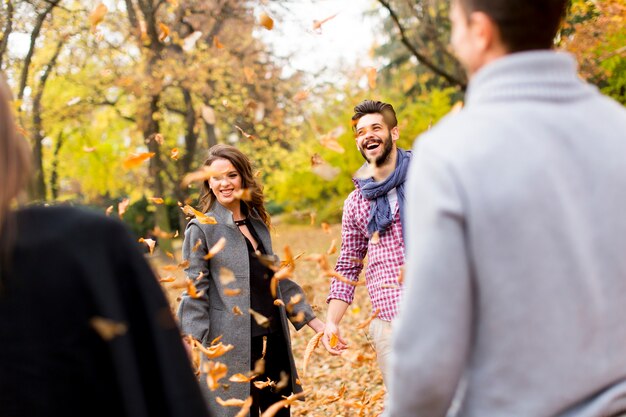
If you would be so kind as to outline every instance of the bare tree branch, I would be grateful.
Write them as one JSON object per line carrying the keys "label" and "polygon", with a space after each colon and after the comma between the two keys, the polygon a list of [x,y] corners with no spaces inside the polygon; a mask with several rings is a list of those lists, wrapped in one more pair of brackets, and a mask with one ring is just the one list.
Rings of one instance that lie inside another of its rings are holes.
{"label": "bare tree branch", "polygon": [[414,56],[418,59],[420,63],[424,65],[437,75],[443,78],[452,86],[457,86],[465,90],[467,85],[465,81],[434,64],[427,56],[422,53],[411,43],[406,34],[406,30],[401,23],[397,14],[391,6],[389,0],[378,0],[381,5],[388,11],[395,25],[398,29],[400,33],[401,41],[410,52]]}

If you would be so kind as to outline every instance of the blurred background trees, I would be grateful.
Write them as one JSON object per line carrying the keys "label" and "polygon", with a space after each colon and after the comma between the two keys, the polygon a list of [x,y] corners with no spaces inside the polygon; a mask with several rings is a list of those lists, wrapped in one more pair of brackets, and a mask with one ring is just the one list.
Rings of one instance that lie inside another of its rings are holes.
{"label": "blurred background trees", "polygon": [[[36,171],[28,194],[31,201],[72,201],[105,209],[129,198],[128,222],[143,224],[136,233],[167,236],[185,224],[176,202],[196,204],[197,186],[181,187],[183,175],[200,167],[210,146],[219,142],[234,143],[251,156],[259,170],[272,213],[286,212],[307,221],[313,212],[319,220],[339,220],[343,200],[352,188],[351,176],[363,162],[355,147],[349,122],[354,105],[366,98],[388,101],[397,109],[401,134],[400,147],[410,148],[414,139],[448,112],[453,104],[462,101],[467,81],[461,67],[447,48],[450,27],[447,2],[431,0],[372,0],[368,13],[374,22],[375,42],[366,53],[375,66],[346,66],[329,77],[285,70],[290,58],[280,56],[258,35],[273,25],[290,18],[292,1],[198,0],[111,0],[101,3],[84,0],[2,0],[0,4],[0,68],[13,88],[19,128],[32,145]],[[581,63],[581,75],[617,100],[626,104],[626,7],[622,0],[573,0],[572,10],[557,42],[559,46],[574,53]],[[302,51],[319,55],[324,60],[324,50]]]}

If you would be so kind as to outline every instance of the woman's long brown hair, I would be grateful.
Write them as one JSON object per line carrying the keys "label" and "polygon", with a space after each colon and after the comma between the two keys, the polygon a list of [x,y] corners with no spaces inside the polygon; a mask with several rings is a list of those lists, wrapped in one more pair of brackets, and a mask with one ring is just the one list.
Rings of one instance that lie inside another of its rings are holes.
{"label": "woman's long brown hair", "polygon": [[28,181],[30,169],[30,152],[26,141],[17,131],[11,105],[11,92],[2,73],[0,73],[0,293],[2,289],[2,273],[7,266],[15,236],[15,225],[8,219],[11,212],[11,205],[13,201],[24,187]]}
{"label": "woman's long brown hair", "polygon": [[[248,201],[242,201],[251,213],[253,208],[259,215],[264,223],[269,227],[271,222],[269,214],[265,208],[264,203],[264,197],[262,187],[255,177],[253,171],[252,165],[248,157],[242,152],[234,146],[223,144],[217,144],[209,149],[209,155],[203,165],[210,166],[216,159],[225,159],[232,163],[242,179],[242,188],[251,190],[251,199]],[[199,204],[199,209],[203,212],[208,211],[216,201],[216,197],[210,187],[208,181],[204,181],[201,188]]]}
{"label": "woman's long brown hair", "polygon": [[11,104],[11,92],[2,74],[0,72],[0,185],[0,235],[2,235],[11,204],[26,184],[29,177],[30,165],[30,154],[27,142],[17,132]]}

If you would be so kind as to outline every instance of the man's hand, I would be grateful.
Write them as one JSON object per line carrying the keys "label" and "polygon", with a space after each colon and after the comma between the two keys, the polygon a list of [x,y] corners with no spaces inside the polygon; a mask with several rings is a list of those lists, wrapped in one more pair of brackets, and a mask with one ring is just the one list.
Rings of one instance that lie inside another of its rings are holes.
{"label": "man's hand", "polygon": [[334,355],[340,355],[348,347],[346,342],[340,335],[338,327],[333,323],[327,322],[324,329],[324,334],[322,337],[322,342],[324,346],[328,352]]}

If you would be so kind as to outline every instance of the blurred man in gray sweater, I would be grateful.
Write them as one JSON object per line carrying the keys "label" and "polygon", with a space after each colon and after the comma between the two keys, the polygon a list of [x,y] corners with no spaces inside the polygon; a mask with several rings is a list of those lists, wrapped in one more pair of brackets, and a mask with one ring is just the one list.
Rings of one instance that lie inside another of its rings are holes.
{"label": "blurred man in gray sweater", "polygon": [[[465,417],[609,417],[626,415],[626,110],[577,77],[576,63],[570,55],[549,50],[566,7],[567,0],[451,0],[452,47],[471,78],[464,111],[448,117],[416,142],[407,187],[407,256],[406,287],[394,331],[390,389],[385,416],[442,417],[449,413]],[[449,412],[456,393],[455,411]]]}

